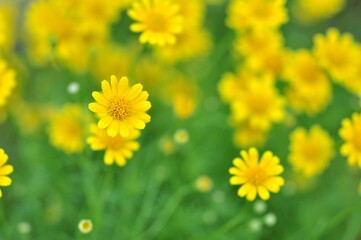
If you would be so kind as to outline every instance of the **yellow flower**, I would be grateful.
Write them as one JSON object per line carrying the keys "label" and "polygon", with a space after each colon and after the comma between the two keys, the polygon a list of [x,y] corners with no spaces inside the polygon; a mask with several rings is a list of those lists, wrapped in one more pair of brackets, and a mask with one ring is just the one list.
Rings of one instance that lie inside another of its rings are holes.
{"label": "yellow flower", "polygon": [[344,78],[343,86],[347,88],[346,89],[354,94],[359,95],[357,96],[361,97],[361,48],[358,48],[358,57],[354,65],[355,65],[355,72],[353,73],[349,76]]}
{"label": "yellow flower", "polygon": [[[99,80],[104,76],[109,76],[112,74],[117,75],[124,76],[128,75],[131,62],[131,56],[126,49],[117,45],[108,43],[105,45],[98,49],[94,61],[94,66],[93,68],[94,74]],[[105,61],[108,64],[104,64]]]}
{"label": "yellow flower", "polygon": [[0,50],[2,50],[7,51],[13,47],[14,43],[14,33],[15,25],[16,13],[16,9],[19,7],[15,4],[1,3],[0,6]]}
{"label": "yellow flower", "polygon": [[115,136],[116,137],[111,137],[107,134],[106,130],[98,128],[95,124],[92,124],[90,128],[91,134],[93,135],[87,138],[87,142],[90,146],[92,150],[98,151],[101,150],[105,150],[104,159],[104,163],[109,166],[115,162],[118,166],[125,166],[126,160],[132,158],[133,152],[139,149],[139,143],[135,141],[140,135],[140,131],[135,129],[130,129],[129,135],[127,137],[123,137],[119,135]]}
{"label": "yellow flower", "polygon": [[321,66],[325,68],[330,74],[333,79],[338,82],[343,82],[345,78],[353,74],[356,70],[355,63],[360,56],[358,51],[357,46],[353,39],[352,35],[348,33],[341,35],[339,31],[334,28],[329,28],[325,36],[318,34],[314,36],[314,53]]}
{"label": "yellow flower", "polygon": [[334,144],[332,139],[327,132],[317,125],[313,125],[308,133],[304,128],[298,128],[293,131],[290,136],[290,151],[288,159],[292,166],[295,171],[303,173],[305,176],[310,177],[321,173],[328,165],[330,161],[334,154],[333,148]]}
{"label": "yellow flower", "polygon": [[312,0],[297,0],[294,9],[295,15],[301,22],[308,23],[323,20],[331,17],[341,11],[345,5],[346,0],[320,0],[316,1]]}
{"label": "yellow flower", "polygon": [[[8,156],[1,147],[0,149],[0,187],[8,186],[11,185],[12,181],[12,180],[7,176],[13,172],[13,166],[6,164],[8,160]],[[0,199],[2,196],[2,192],[0,188]]]}
{"label": "yellow flower", "polygon": [[351,119],[347,119],[347,118],[342,121],[342,126],[340,130],[339,129],[339,134],[341,137],[345,142],[341,147],[340,151],[343,156],[348,157],[348,163],[352,166],[357,164],[361,169],[361,114],[359,113],[353,113]]}
{"label": "yellow flower", "polygon": [[119,134],[123,137],[127,137],[129,134],[132,128],[140,129],[144,129],[146,125],[150,120],[150,116],[145,112],[151,108],[151,103],[147,100],[149,95],[146,91],[142,91],[143,87],[142,84],[136,84],[130,87],[128,77],[123,77],[119,80],[112,74],[110,83],[106,80],[102,80],[102,93],[95,91],[91,94],[96,102],[90,103],[89,108],[92,112],[96,113],[99,118],[98,127],[102,129],[106,129],[109,136],[114,137]]}
{"label": "yellow flower", "polygon": [[194,0],[190,1],[178,0],[171,0],[171,1],[179,6],[179,14],[182,16],[184,29],[189,28],[198,28],[203,22],[204,15],[205,11],[205,5],[203,0]]}
{"label": "yellow flower", "polygon": [[198,27],[199,28],[187,28],[181,33],[177,36],[177,42],[173,45],[164,46],[157,49],[156,53],[158,57],[165,61],[170,63],[174,63],[191,59],[197,57],[205,55],[211,47],[211,42],[210,38],[209,33],[202,28]]}
{"label": "yellow flower", "polygon": [[15,74],[14,70],[10,69],[7,68],[7,64],[2,60],[0,60],[0,107],[5,105],[6,103],[7,98],[9,97],[13,89],[16,85],[15,76]]}
{"label": "yellow flower", "polygon": [[262,146],[266,139],[268,131],[264,129],[251,126],[249,123],[245,123],[238,126],[237,125],[233,136],[233,141],[236,146],[242,148],[247,148],[253,146]]}
{"label": "yellow flower", "polygon": [[142,32],[139,38],[140,43],[144,44],[148,42],[153,45],[158,45],[163,46],[169,44],[175,44],[177,40],[176,36],[181,32],[183,28],[181,15],[179,15],[179,6],[171,2],[164,0],[138,0],[133,3],[131,7],[128,11],[128,15],[138,23],[133,23],[130,27],[131,31],[136,32]]}
{"label": "yellow flower", "polygon": [[283,38],[279,31],[271,30],[262,30],[256,29],[246,33],[238,35],[238,37],[235,43],[235,50],[242,55],[247,57],[256,56],[261,56],[268,52],[269,52],[275,49],[279,49],[283,44]]}
{"label": "yellow flower", "polygon": [[285,68],[285,72],[284,76],[290,83],[287,93],[291,107],[298,111],[307,113],[312,115],[321,111],[325,108],[330,101],[332,92],[330,83],[325,73],[321,69],[316,60],[308,50],[299,50],[293,54]]}
{"label": "yellow flower", "polygon": [[235,123],[241,123],[247,121],[252,127],[264,129],[269,129],[272,123],[276,123],[282,121],[284,117],[284,106],[285,102],[283,98],[279,95],[275,86],[272,79],[265,76],[264,77],[252,79],[248,84],[248,88],[246,92],[236,100],[231,103],[232,116]]}
{"label": "yellow flower", "polygon": [[201,192],[205,193],[210,191],[213,187],[213,183],[212,179],[208,176],[207,175],[203,175],[198,177],[195,183],[195,186],[198,191]]}
{"label": "yellow flower", "polygon": [[89,219],[83,219],[79,222],[78,227],[81,233],[86,234],[90,233],[91,232],[93,228],[93,224],[91,220]]}
{"label": "yellow flower", "polygon": [[285,6],[286,0],[232,0],[229,6],[228,11],[227,25],[231,28],[240,31],[246,30],[248,28],[276,28],[288,21],[287,11]]}
{"label": "yellow flower", "polygon": [[273,155],[273,153],[269,151],[264,152],[261,158],[259,160],[259,154],[257,148],[250,148],[248,152],[244,150],[240,153],[242,158],[237,157],[233,161],[234,167],[229,168],[229,173],[233,175],[230,179],[230,185],[242,185],[237,192],[240,197],[246,197],[248,201],[253,201],[256,197],[257,193],[262,200],[267,200],[271,197],[269,192],[278,193],[281,186],[284,185],[284,179],[278,175],[283,172],[283,168],[278,157]]}
{"label": "yellow flower", "polygon": [[76,153],[80,153],[84,147],[84,143],[83,139],[88,129],[88,124],[90,120],[86,112],[84,112],[81,106],[76,104],[69,104],[66,105],[50,119],[49,134],[50,140],[53,146],[64,151],[69,154]]}

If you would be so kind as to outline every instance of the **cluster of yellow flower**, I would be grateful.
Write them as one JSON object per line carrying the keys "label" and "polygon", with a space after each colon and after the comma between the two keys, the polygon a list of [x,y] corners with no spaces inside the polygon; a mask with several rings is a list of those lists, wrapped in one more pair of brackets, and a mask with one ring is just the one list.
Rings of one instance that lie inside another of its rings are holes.
{"label": "cluster of yellow flower", "polygon": [[[235,73],[225,73],[219,83],[218,88],[221,97],[224,102],[230,105],[231,113],[231,124],[235,127],[234,140],[235,144],[242,148],[262,145],[272,124],[281,122],[293,118],[295,114],[304,113],[312,117],[325,109],[332,99],[332,84],[330,79],[343,86],[352,93],[361,96],[361,90],[360,63],[361,59],[360,46],[349,33],[341,34],[336,28],[330,28],[325,35],[317,33],[314,37],[314,45],[312,50],[305,49],[293,50],[285,48],[283,38],[278,28],[288,21],[286,1],[280,0],[232,0],[228,9],[227,26],[236,31],[236,39],[234,43],[236,58],[240,63]],[[308,133],[303,127],[296,128],[290,135],[289,155],[288,159],[295,172],[299,172],[306,177],[311,177],[321,173],[328,165],[334,154],[334,142],[327,132],[317,125],[313,125]],[[238,193],[241,197],[247,195],[247,200],[253,200],[257,192],[264,201],[270,197],[265,189],[278,191],[282,181],[275,181],[276,185],[270,186],[273,176],[282,172],[273,173],[264,166],[264,159],[258,164],[258,156],[255,149],[251,148],[250,152],[255,156],[251,162],[246,152],[241,152],[244,162],[237,158],[233,161],[236,168],[230,168],[230,173],[237,176],[231,178],[231,184],[243,184]],[[352,120],[348,119],[343,121],[340,135],[346,142],[341,149],[341,154],[348,157],[350,165],[360,164],[361,156],[361,147],[359,137],[361,126],[359,114],[354,113]],[[323,18],[331,15],[341,9],[344,1],[332,1],[334,8],[324,11],[324,15],[315,13],[309,17]],[[283,96],[276,86],[278,80],[282,80],[285,87]],[[286,113],[286,106],[292,111]],[[304,2],[305,7],[311,5]],[[279,161],[274,161],[276,166]]]}

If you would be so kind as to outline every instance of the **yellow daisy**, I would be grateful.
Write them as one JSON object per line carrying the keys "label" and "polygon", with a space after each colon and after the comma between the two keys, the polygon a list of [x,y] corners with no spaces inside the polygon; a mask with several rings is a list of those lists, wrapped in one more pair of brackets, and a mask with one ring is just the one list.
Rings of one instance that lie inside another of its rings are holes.
{"label": "yellow daisy", "polygon": [[285,6],[286,2],[285,0],[232,0],[229,6],[228,11],[227,25],[232,28],[238,31],[242,31],[248,28],[276,28],[288,21],[287,10]]}
{"label": "yellow daisy", "polygon": [[102,80],[102,92],[93,91],[92,95],[96,102],[90,103],[89,108],[92,112],[96,113],[99,118],[98,127],[102,129],[106,129],[109,136],[114,137],[119,134],[123,137],[127,137],[132,128],[140,129],[144,129],[146,125],[150,120],[150,116],[145,112],[151,108],[151,103],[147,100],[149,95],[147,91],[142,91],[143,87],[140,83],[134,85],[130,87],[128,77],[123,77],[119,80],[112,74],[110,83],[106,80]]}
{"label": "yellow daisy", "polygon": [[8,69],[7,66],[7,65],[4,61],[0,60],[0,107],[6,104],[6,100],[10,95],[13,89],[16,85],[15,77],[15,73],[12,69]]}
{"label": "yellow daisy", "polygon": [[56,148],[60,149],[69,154],[75,153],[79,153],[83,150],[84,146],[84,136],[86,135],[88,128],[88,124],[90,120],[89,116],[83,110],[81,106],[76,104],[68,104],[63,107],[60,111],[56,113],[52,116],[50,120],[49,133],[50,141]]}
{"label": "yellow daisy", "polygon": [[[8,156],[1,147],[0,150],[0,187],[8,186],[11,185],[12,181],[11,178],[8,177],[8,175],[12,173],[14,169],[13,170],[13,166],[6,164],[8,160]],[[0,199],[2,196],[2,192],[0,188]]]}
{"label": "yellow daisy", "polygon": [[291,55],[290,59],[285,68],[285,72],[284,76],[286,80],[288,80],[290,84],[287,93],[291,107],[298,111],[307,113],[311,115],[319,112],[323,110],[331,100],[332,94],[331,84],[328,79],[326,74],[321,69],[316,60],[308,50],[299,50]]}
{"label": "yellow daisy", "polygon": [[352,35],[349,33],[345,33],[341,35],[339,31],[334,28],[329,28],[325,36],[318,34],[314,36],[314,53],[321,66],[325,68],[330,74],[333,79],[338,82],[343,82],[345,78],[353,74],[356,70],[356,65],[354,64],[360,56],[357,45],[354,40]]}
{"label": "yellow daisy", "polygon": [[109,166],[115,162],[118,166],[123,166],[126,164],[126,160],[131,158],[133,156],[133,152],[139,149],[139,143],[135,141],[140,135],[140,131],[135,129],[131,129],[127,137],[123,137],[119,135],[114,137],[110,137],[104,129],[101,129],[94,124],[92,124],[90,128],[91,134],[93,135],[87,138],[87,142],[90,146],[92,150],[98,151],[99,150],[105,150],[104,159],[104,163]]}
{"label": "yellow daisy", "polygon": [[242,158],[237,157],[233,161],[234,167],[229,168],[229,173],[233,175],[230,179],[230,185],[242,185],[237,192],[240,197],[246,197],[247,201],[252,201],[257,197],[257,193],[262,200],[267,200],[271,197],[269,192],[278,193],[281,186],[284,185],[284,179],[279,174],[283,173],[283,168],[278,157],[273,155],[273,153],[269,151],[264,152],[260,160],[258,150],[255,148],[250,148],[248,152],[244,150],[240,153]]}
{"label": "yellow daisy", "polygon": [[342,121],[342,126],[340,130],[339,129],[339,134],[341,137],[345,142],[341,147],[340,151],[343,156],[348,157],[348,162],[350,166],[358,164],[358,165],[361,169],[361,114],[359,113],[354,113],[353,112],[351,120],[347,118]]}
{"label": "yellow daisy", "polygon": [[252,127],[264,129],[269,129],[272,123],[277,123],[284,119],[284,107],[285,103],[284,99],[280,96],[271,78],[263,77],[252,79],[248,84],[248,88],[246,92],[236,100],[231,103],[231,107],[233,120],[237,123],[241,123],[246,121],[249,122]]}
{"label": "yellow daisy", "polygon": [[130,27],[131,31],[136,32],[142,32],[139,38],[140,44],[149,43],[153,45],[159,45],[163,46],[169,44],[175,44],[177,40],[176,36],[181,32],[183,28],[182,21],[182,17],[179,13],[179,6],[169,1],[163,0],[138,0],[133,3],[131,7],[128,11],[128,15],[138,23],[133,23]]}
{"label": "yellow daisy", "polygon": [[304,128],[298,128],[291,133],[290,140],[290,153],[288,159],[292,166],[294,170],[303,173],[306,177],[311,177],[322,172],[328,165],[330,161],[334,154],[333,148],[334,144],[332,139],[327,132],[317,125],[313,125],[308,133]]}

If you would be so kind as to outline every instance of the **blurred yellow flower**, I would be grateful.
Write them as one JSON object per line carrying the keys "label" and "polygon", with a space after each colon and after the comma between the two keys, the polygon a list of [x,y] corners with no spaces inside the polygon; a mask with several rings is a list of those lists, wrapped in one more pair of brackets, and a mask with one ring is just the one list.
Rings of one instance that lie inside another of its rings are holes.
{"label": "blurred yellow flower", "polygon": [[176,63],[176,62],[189,60],[193,58],[205,55],[211,47],[211,43],[210,34],[202,28],[198,27],[199,28],[187,28],[181,33],[177,36],[177,41],[174,45],[170,45],[164,46],[157,48],[156,55],[163,60],[169,63]]}
{"label": "blurred yellow flower", "polygon": [[327,105],[330,102],[332,93],[331,84],[328,79],[326,74],[321,69],[316,60],[308,50],[299,50],[291,55],[289,60],[285,68],[284,78],[289,81],[290,85],[287,94],[290,104],[296,111],[305,112],[311,115],[315,114],[323,110]]}
{"label": "blurred yellow flower", "polygon": [[136,140],[140,135],[140,131],[135,129],[130,129],[129,136],[125,137],[118,135],[114,137],[110,137],[104,129],[100,129],[96,124],[92,124],[90,128],[91,136],[87,138],[87,142],[90,146],[92,150],[98,151],[101,150],[105,150],[104,159],[104,163],[109,166],[115,162],[118,166],[125,166],[127,159],[132,158],[133,152],[139,149],[139,144]]}
{"label": "blurred yellow flower", "polygon": [[102,79],[103,76],[109,76],[113,74],[117,76],[127,76],[129,73],[129,68],[131,64],[131,59],[132,57],[126,49],[118,45],[114,44],[107,43],[107,44],[103,46],[98,49],[93,61],[94,65],[92,69],[94,74],[97,79]]}
{"label": "blurred yellow flower", "polygon": [[239,68],[238,66],[236,73],[225,73],[221,78],[221,79],[218,84],[218,91],[221,98],[225,103],[230,103],[236,100],[241,97],[243,93],[247,91],[248,87],[248,83],[252,80],[249,80],[255,78],[255,74],[251,71],[242,66],[240,66]]}
{"label": "blurred yellow flower", "polygon": [[343,82],[345,78],[353,74],[356,70],[356,65],[357,59],[361,57],[357,48],[357,45],[354,40],[351,34],[349,33],[340,34],[339,29],[331,28],[327,30],[326,36],[317,33],[314,37],[314,53],[321,66],[325,68],[330,74],[333,79],[338,82]]}
{"label": "blurred yellow flower", "polygon": [[[0,148],[0,187],[8,186],[11,185],[12,181],[10,177],[7,176],[12,173],[14,169],[13,170],[13,166],[6,164],[8,160],[8,155],[6,154],[2,148]],[[2,192],[0,188],[0,199],[2,196]]]}
{"label": "blurred yellow flower", "polygon": [[212,179],[208,176],[204,175],[198,177],[195,183],[195,186],[198,191],[201,192],[205,193],[210,191],[213,187],[213,183]]}
{"label": "blurred yellow flower", "polygon": [[171,0],[171,1],[179,6],[179,14],[182,16],[184,29],[185,30],[189,28],[196,28],[196,29],[202,25],[205,13],[205,4],[203,0],[194,0],[190,1],[178,0]]}
{"label": "blurred yellow flower", "polygon": [[141,44],[148,43],[154,45],[158,45],[163,46],[169,44],[175,44],[177,40],[176,36],[184,29],[182,23],[183,19],[179,12],[179,6],[171,2],[164,0],[138,0],[133,3],[128,11],[128,15],[137,22],[130,25],[130,29],[134,32],[141,32],[139,39]]}
{"label": "blurred yellow flower", "polygon": [[273,155],[273,153],[269,151],[264,152],[260,159],[257,148],[250,148],[248,152],[244,150],[240,153],[242,158],[237,157],[233,161],[234,167],[229,168],[229,174],[234,175],[230,179],[230,185],[242,185],[237,192],[240,197],[246,197],[248,201],[254,201],[257,195],[257,193],[262,200],[268,200],[270,197],[270,192],[278,193],[281,186],[284,185],[284,179],[278,175],[283,172],[283,168],[278,157]]}
{"label": "blurred yellow flower", "polygon": [[290,151],[288,159],[292,166],[295,171],[303,173],[306,177],[311,177],[321,173],[328,165],[330,161],[334,154],[334,150],[333,149],[334,143],[332,139],[327,132],[317,125],[313,125],[308,133],[304,128],[298,127],[292,132],[290,136]]}
{"label": "blurred yellow flower", "polygon": [[232,0],[228,8],[228,12],[227,25],[231,28],[237,31],[243,31],[249,28],[259,28],[263,29],[272,28],[276,28],[288,21],[287,10],[285,6],[286,2],[285,0]]}
{"label": "blurred yellow flower", "polygon": [[90,119],[86,112],[82,108],[79,104],[67,104],[58,112],[53,115],[50,119],[50,124],[48,130],[51,144],[57,148],[60,149],[69,154],[78,153],[82,152],[84,145],[84,137],[88,131],[88,127]]}
{"label": "blurred yellow flower", "polygon": [[80,232],[84,234],[87,234],[91,232],[93,228],[93,224],[91,220],[89,219],[83,219],[79,222],[78,227]]}
{"label": "blurred yellow flower", "polygon": [[344,0],[320,0],[316,1],[312,0],[296,0],[294,9],[295,15],[300,21],[306,23],[310,23],[326,19],[331,17],[336,14],[342,10],[344,6],[346,1]]}
{"label": "blurred yellow flower", "polygon": [[264,129],[269,129],[272,123],[276,123],[282,121],[285,115],[284,109],[285,101],[279,94],[276,87],[274,85],[273,79],[266,76],[261,77],[253,79],[248,83],[248,87],[246,92],[236,100],[231,103],[232,119],[237,123],[241,123],[247,121],[252,127]]}
{"label": "blurred yellow flower", "polygon": [[262,146],[266,139],[268,132],[268,130],[252,126],[248,123],[247,122],[240,125],[236,125],[236,127],[235,131],[233,135],[233,141],[236,146],[242,148],[247,148],[253,146]]}
{"label": "blurred yellow flower", "polygon": [[89,104],[89,108],[92,112],[96,113],[99,118],[98,127],[102,129],[106,128],[109,136],[114,137],[119,134],[123,137],[127,137],[129,134],[132,128],[140,129],[144,129],[146,125],[150,120],[150,116],[145,112],[151,108],[151,103],[147,100],[149,95],[146,91],[142,91],[144,87],[139,83],[129,87],[129,81],[127,77],[123,77],[119,80],[112,74],[110,83],[106,80],[102,80],[102,93],[95,91],[91,94],[96,101]]}
{"label": "blurred yellow flower", "polygon": [[15,77],[15,73],[14,70],[8,68],[6,62],[0,59],[0,107],[5,105],[6,103],[7,98],[9,97],[13,89],[16,85]]}
{"label": "blurred yellow flower", "polygon": [[6,51],[11,50],[14,44],[14,34],[16,14],[16,9],[18,6],[14,5],[16,4],[0,3],[0,50]]}
{"label": "blurred yellow flower", "polygon": [[275,49],[280,49],[283,45],[283,38],[279,31],[273,30],[264,30],[256,29],[243,34],[239,34],[237,38],[234,46],[236,51],[242,55],[247,57],[256,56],[261,56]]}
{"label": "blurred yellow flower", "polygon": [[355,72],[354,72],[349,76],[344,78],[343,86],[346,87],[347,90],[360,97],[361,97],[361,47],[359,47],[357,52],[358,56],[355,65]]}
{"label": "blurred yellow flower", "polygon": [[341,137],[345,142],[341,147],[340,151],[342,155],[348,158],[348,164],[352,166],[357,164],[361,169],[361,114],[359,113],[353,113],[351,119],[345,118],[342,122],[342,126],[340,130],[339,129],[339,134]]}

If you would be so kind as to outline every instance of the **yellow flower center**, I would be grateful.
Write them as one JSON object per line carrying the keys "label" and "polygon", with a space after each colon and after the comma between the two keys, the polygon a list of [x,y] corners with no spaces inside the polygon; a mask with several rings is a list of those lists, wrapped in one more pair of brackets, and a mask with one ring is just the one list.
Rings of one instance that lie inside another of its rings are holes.
{"label": "yellow flower center", "polygon": [[115,97],[110,101],[110,102],[108,106],[108,114],[117,120],[124,120],[128,118],[130,116],[131,112],[131,102],[123,98]]}
{"label": "yellow flower center", "polygon": [[266,113],[267,110],[269,105],[269,100],[267,96],[261,95],[254,95],[249,98],[249,102],[248,103],[251,111],[256,114],[262,114]]}
{"label": "yellow flower center", "polygon": [[248,181],[252,184],[256,186],[262,185],[266,180],[267,178],[267,176],[262,168],[258,167],[254,167],[256,168],[250,169],[248,176]]}
{"label": "yellow flower center", "polygon": [[162,32],[166,30],[166,25],[165,23],[167,22],[163,14],[155,12],[156,13],[151,13],[147,19],[147,20],[146,24],[149,29],[156,32]]}
{"label": "yellow flower center", "polygon": [[310,142],[310,144],[305,144],[304,148],[303,149],[303,153],[305,157],[305,159],[310,161],[311,162],[320,158],[320,150],[317,146],[316,147],[317,143],[314,143]]}
{"label": "yellow flower center", "polygon": [[355,148],[359,151],[361,151],[361,138],[359,134],[355,134],[354,137],[353,141],[354,145]]}

